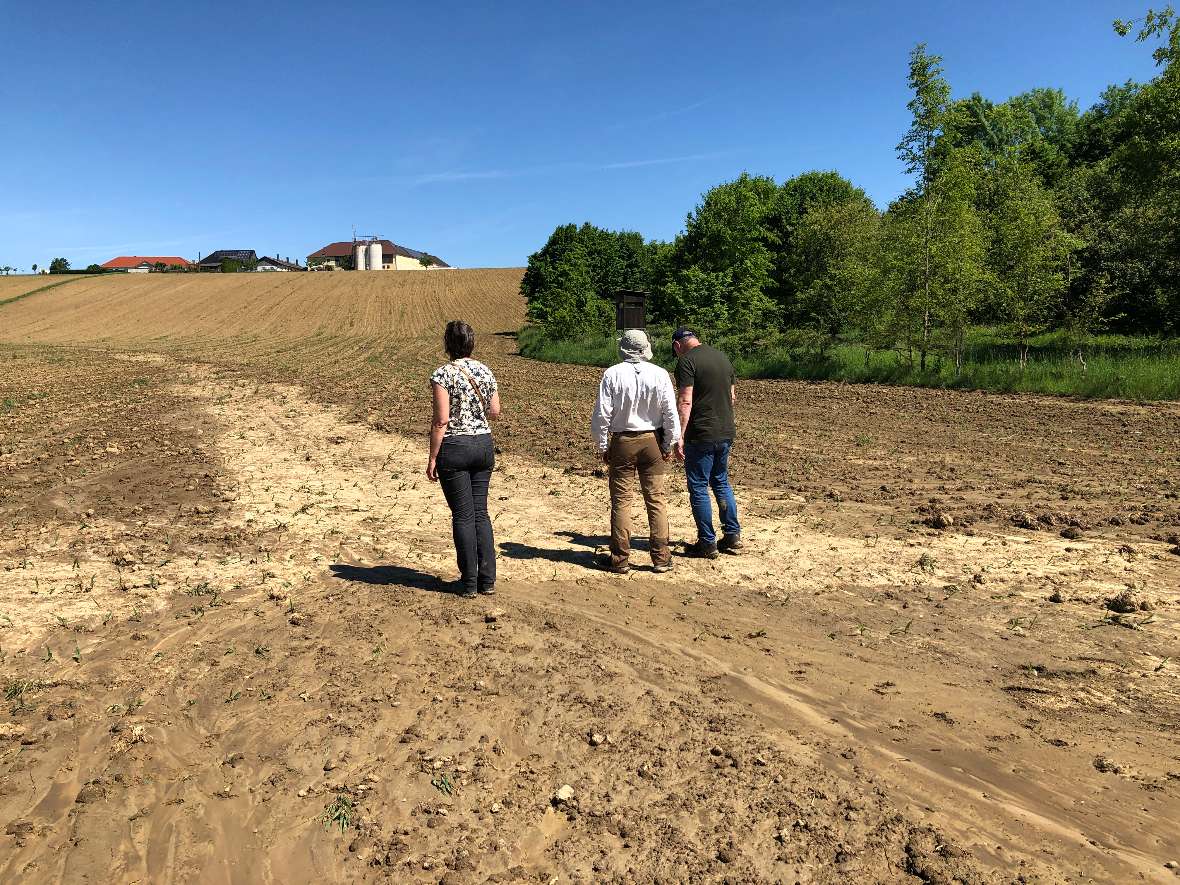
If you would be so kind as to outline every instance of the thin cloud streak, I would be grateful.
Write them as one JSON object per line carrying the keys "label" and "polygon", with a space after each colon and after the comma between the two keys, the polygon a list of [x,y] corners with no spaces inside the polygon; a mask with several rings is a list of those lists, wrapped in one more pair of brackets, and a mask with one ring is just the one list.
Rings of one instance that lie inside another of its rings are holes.
{"label": "thin cloud streak", "polygon": [[501,170],[486,170],[484,171],[470,171],[464,172],[460,171],[425,174],[417,177],[413,180],[413,185],[421,185],[435,183],[441,183],[458,182],[472,180],[484,180],[514,177],[527,173],[519,170],[515,171]]}
{"label": "thin cloud streak", "polygon": [[412,186],[420,186],[429,184],[516,178],[565,172],[593,172],[610,171],[693,162],[715,159],[734,153],[734,150],[691,155],[621,161],[604,164],[594,164],[578,162],[540,165],[511,170],[480,170],[431,173],[415,177],[410,182]]}
{"label": "thin cloud streak", "polygon": [[604,131],[610,132],[650,125],[669,119],[689,114],[710,103],[711,99],[703,99],[686,106],[657,113],[637,120],[616,122],[605,127]]}
{"label": "thin cloud streak", "polygon": [[604,170],[611,170],[637,168],[717,159],[733,152],[719,152],[672,157],[627,161],[608,164],[600,167]]}
{"label": "thin cloud streak", "polygon": [[79,207],[74,208],[35,210],[10,212],[0,214],[0,224],[25,224],[60,220],[64,218],[77,217],[87,214],[87,210]]}

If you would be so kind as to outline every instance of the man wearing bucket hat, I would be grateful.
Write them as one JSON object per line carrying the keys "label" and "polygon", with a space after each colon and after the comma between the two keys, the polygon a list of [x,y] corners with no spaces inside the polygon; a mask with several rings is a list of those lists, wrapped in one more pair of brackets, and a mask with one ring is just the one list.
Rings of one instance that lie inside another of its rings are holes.
{"label": "man wearing bucket hat", "polygon": [[623,331],[618,343],[621,362],[605,370],[591,421],[591,431],[597,450],[608,468],[611,503],[611,533],[609,571],[625,575],[630,569],[630,508],[637,477],[648,515],[650,553],[654,570],[659,573],[672,570],[664,480],[667,463],[680,437],[680,424],[675,405],[675,394],[668,372],[650,362],[652,351],[645,332],[635,329]]}
{"label": "man wearing bucket hat", "polygon": [[[673,349],[677,357],[676,377],[679,390],[678,409],[684,430],[682,440],[677,447],[677,456],[684,461],[691,508],[697,528],[697,540],[685,547],[688,556],[716,559],[719,551],[735,555],[742,547],[741,532],[733,490],[728,476],[728,460],[735,434],[734,406],[736,401],[734,368],[724,353],[701,342],[694,330],[681,327],[672,334]],[[723,535],[718,542],[713,525],[710,489],[717,500]]]}

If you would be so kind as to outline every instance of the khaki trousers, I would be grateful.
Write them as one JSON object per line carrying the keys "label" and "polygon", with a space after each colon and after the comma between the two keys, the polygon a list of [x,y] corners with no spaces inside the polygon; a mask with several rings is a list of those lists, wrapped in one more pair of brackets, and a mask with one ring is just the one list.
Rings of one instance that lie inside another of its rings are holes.
{"label": "khaki trousers", "polygon": [[665,491],[665,478],[666,466],[654,432],[636,433],[618,433],[613,435],[608,449],[609,483],[611,502],[611,564],[617,567],[628,563],[630,551],[631,505],[635,490],[637,474],[648,516],[650,553],[653,565],[670,564],[669,529]]}

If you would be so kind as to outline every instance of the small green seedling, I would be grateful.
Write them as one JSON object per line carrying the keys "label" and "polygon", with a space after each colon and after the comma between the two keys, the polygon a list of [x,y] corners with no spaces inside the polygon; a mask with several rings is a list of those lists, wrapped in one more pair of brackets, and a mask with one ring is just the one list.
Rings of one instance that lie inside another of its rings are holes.
{"label": "small green seedling", "polygon": [[431,784],[438,790],[446,795],[452,795],[455,788],[455,783],[447,773],[440,773],[431,780]]}
{"label": "small green seedling", "polygon": [[332,802],[327,805],[321,820],[327,830],[335,826],[339,826],[341,834],[351,827],[355,826],[357,809],[354,801],[348,795],[337,795]]}

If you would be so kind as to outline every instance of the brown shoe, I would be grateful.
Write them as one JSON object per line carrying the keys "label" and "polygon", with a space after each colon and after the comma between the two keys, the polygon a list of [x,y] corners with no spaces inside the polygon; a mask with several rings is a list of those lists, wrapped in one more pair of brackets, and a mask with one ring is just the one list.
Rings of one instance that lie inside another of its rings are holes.
{"label": "brown shoe", "polygon": [[607,571],[613,574],[624,575],[629,574],[631,569],[629,563],[624,563],[620,565],[615,565],[609,557],[602,558],[602,567]]}

